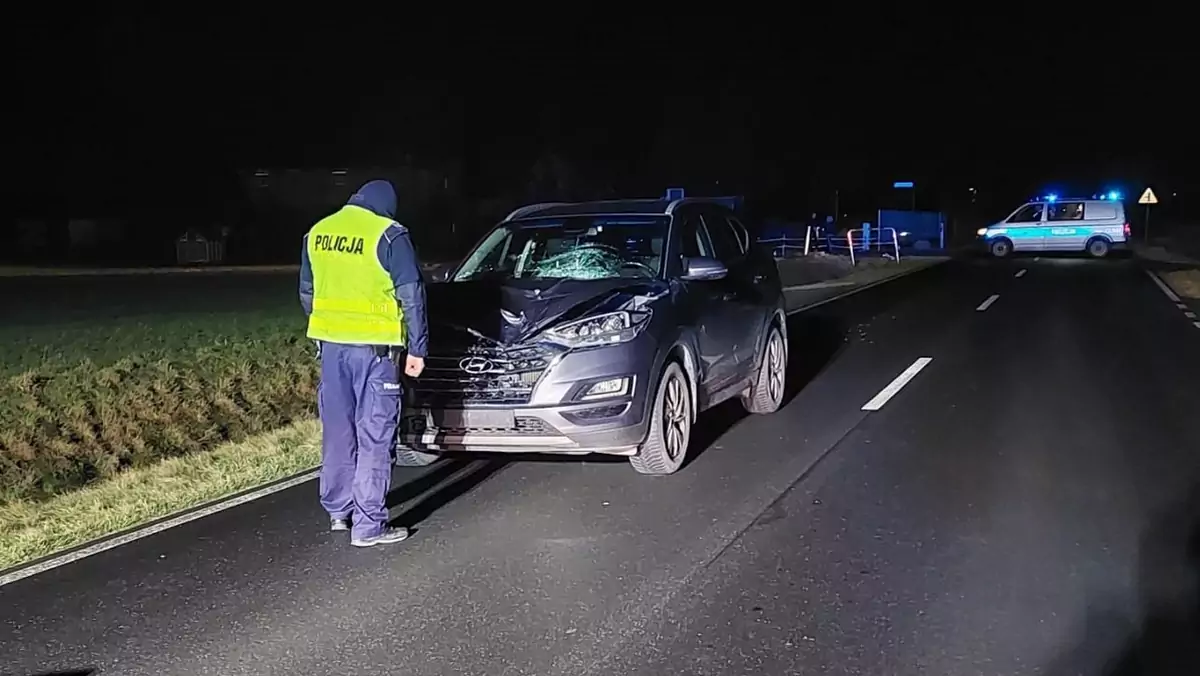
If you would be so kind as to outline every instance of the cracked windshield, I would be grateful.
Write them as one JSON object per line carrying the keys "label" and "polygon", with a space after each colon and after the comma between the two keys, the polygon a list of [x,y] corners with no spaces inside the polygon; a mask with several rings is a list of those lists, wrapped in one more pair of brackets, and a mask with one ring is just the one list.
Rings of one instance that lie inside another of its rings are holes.
{"label": "cracked windshield", "polygon": [[470,255],[453,281],[466,281],[484,279],[561,279],[590,280],[616,278],[656,278],[660,270],[668,220],[664,217],[602,218],[584,216],[561,219],[540,219],[497,229]]}

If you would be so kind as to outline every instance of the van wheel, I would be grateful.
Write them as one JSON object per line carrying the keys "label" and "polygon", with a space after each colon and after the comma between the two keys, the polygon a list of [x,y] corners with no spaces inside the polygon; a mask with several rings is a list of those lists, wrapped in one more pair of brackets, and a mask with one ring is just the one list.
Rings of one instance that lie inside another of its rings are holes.
{"label": "van wheel", "polygon": [[1103,258],[1108,255],[1110,247],[1107,241],[1101,238],[1096,238],[1089,241],[1087,245],[1087,251],[1093,258]]}
{"label": "van wheel", "polygon": [[1012,250],[1012,245],[1007,239],[997,239],[991,243],[989,249],[991,254],[995,257],[1000,258],[1004,258],[1011,254]]}
{"label": "van wheel", "polygon": [[769,330],[759,370],[754,382],[747,393],[741,399],[743,406],[750,414],[767,414],[776,412],[782,404],[786,380],[787,352],[781,333],[776,327],[772,326]]}
{"label": "van wheel", "polygon": [[422,467],[430,465],[440,457],[436,454],[427,453],[403,448],[397,448],[395,452],[394,465],[402,467]]}
{"label": "van wheel", "polygon": [[631,466],[639,473],[653,475],[667,475],[676,472],[683,464],[690,439],[692,416],[692,406],[689,384],[679,364],[672,362],[667,368],[660,380],[651,411],[651,420],[648,435],[635,456],[630,457]]}

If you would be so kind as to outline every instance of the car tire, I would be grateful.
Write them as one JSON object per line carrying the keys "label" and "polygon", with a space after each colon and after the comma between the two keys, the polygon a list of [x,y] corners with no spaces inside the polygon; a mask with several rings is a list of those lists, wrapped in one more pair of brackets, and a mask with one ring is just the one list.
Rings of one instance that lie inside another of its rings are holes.
{"label": "car tire", "polygon": [[397,448],[395,452],[394,465],[401,467],[422,467],[427,466],[437,461],[440,456],[436,454],[422,452],[404,448]]}
{"label": "car tire", "polygon": [[997,258],[1007,258],[1012,252],[1012,243],[1005,239],[997,239],[990,244],[989,249],[990,254]]}
{"label": "car tire", "polygon": [[1101,238],[1096,238],[1089,241],[1086,248],[1088,254],[1094,258],[1103,258],[1108,255],[1110,248],[1108,242]]}
{"label": "car tire", "polygon": [[678,363],[673,362],[668,365],[660,379],[650,413],[651,419],[647,437],[638,450],[637,454],[630,458],[631,465],[638,473],[652,475],[670,475],[682,467],[687,453],[692,425],[692,402],[688,380]]}
{"label": "car tire", "polygon": [[754,414],[768,414],[776,412],[782,404],[786,385],[787,349],[781,333],[777,327],[771,325],[764,346],[763,356],[755,379],[749,390],[741,398],[743,406],[747,412]]}

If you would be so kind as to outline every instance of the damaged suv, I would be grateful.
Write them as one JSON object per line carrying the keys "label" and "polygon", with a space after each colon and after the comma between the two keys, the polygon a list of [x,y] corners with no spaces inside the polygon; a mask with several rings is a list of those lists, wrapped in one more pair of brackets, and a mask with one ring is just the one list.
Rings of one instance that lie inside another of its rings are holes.
{"label": "damaged suv", "polygon": [[639,473],[672,474],[683,465],[693,424],[699,412],[737,396],[752,413],[773,413],[782,404],[788,351],[786,313],[777,267],[728,208],[700,199],[534,204],[516,210],[484,237],[443,283],[427,286],[431,348],[422,377],[408,382],[395,460],[401,465],[427,465],[441,453],[463,451],[625,455]]}

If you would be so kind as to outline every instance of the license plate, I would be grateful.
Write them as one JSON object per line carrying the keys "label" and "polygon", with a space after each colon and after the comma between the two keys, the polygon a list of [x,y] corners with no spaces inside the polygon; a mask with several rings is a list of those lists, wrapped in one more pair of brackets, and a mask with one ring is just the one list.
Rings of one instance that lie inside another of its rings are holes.
{"label": "license plate", "polygon": [[445,409],[439,410],[427,411],[427,419],[429,427],[438,429],[447,428],[476,428],[509,429],[515,427],[515,416],[512,411],[500,410]]}

